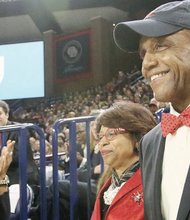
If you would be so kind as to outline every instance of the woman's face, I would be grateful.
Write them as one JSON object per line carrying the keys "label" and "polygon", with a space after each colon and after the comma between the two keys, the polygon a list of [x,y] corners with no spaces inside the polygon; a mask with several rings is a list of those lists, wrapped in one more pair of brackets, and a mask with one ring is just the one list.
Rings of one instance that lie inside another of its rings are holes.
{"label": "woman's face", "polygon": [[116,170],[120,170],[122,172],[128,168],[131,165],[138,160],[138,156],[135,152],[134,149],[136,144],[134,140],[132,138],[130,134],[124,131],[120,131],[117,133],[114,131],[117,129],[111,129],[107,127],[102,126],[100,131],[99,134],[99,148],[103,158],[105,164],[108,165]]}

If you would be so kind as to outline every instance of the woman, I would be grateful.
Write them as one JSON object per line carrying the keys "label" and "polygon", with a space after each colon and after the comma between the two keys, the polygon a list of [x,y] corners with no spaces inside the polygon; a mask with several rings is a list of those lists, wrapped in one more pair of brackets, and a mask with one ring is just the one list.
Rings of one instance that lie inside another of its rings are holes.
{"label": "woman", "polygon": [[91,220],[112,220],[110,219],[128,220],[132,219],[136,220],[140,220],[144,219],[142,182],[141,181],[141,175],[139,165],[138,144],[141,137],[156,125],[156,123],[151,112],[146,108],[139,104],[130,102],[116,102],[113,106],[106,110],[97,117],[97,131],[99,138],[99,149],[103,158],[105,165],[108,165],[109,169],[111,168],[111,175],[105,182],[99,191],[94,208]]}

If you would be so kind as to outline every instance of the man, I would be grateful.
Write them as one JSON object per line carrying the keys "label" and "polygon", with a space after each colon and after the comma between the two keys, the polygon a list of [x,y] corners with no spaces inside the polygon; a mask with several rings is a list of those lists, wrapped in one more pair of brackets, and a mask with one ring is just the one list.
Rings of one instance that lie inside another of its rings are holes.
{"label": "man", "polygon": [[156,113],[158,109],[158,104],[156,99],[154,98],[153,97],[150,101],[148,106],[150,111],[151,111],[156,121],[159,122],[159,118],[158,118]]}
{"label": "man", "polygon": [[[10,132],[5,132],[5,136],[4,136],[6,140],[5,141],[9,140],[13,140],[15,141],[15,145],[13,153],[13,159],[8,170],[8,174],[10,181],[10,185],[19,183],[19,153],[23,153],[21,152],[23,151],[19,150],[18,139],[18,132],[12,131]],[[29,143],[29,139],[28,138],[27,147],[27,168],[28,184],[33,185],[38,185],[38,181],[39,175],[38,169],[34,161],[31,147]],[[8,104],[4,101],[0,100],[0,126],[7,126],[5,125],[17,124],[8,120],[10,110]],[[28,135],[30,135],[29,132]]]}
{"label": "man", "polygon": [[[144,190],[145,210],[145,220],[160,220],[164,219],[169,220],[179,220],[190,219],[190,171],[189,167],[190,163],[190,124],[189,120],[190,116],[188,107],[190,103],[190,0],[172,2],[162,5],[151,12],[142,20],[130,21],[124,22],[117,24],[114,30],[114,36],[116,43],[121,49],[129,51],[135,51],[139,48],[140,55],[142,59],[142,73],[145,79],[148,80],[157,100],[161,102],[170,102],[169,113],[163,113],[161,124],[159,124],[142,139],[141,146],[141,161]],[[167,122],[169,125],[168,132],[166,128]],[[171,116],[171,120],[167,119]]]}
{"label": "man", "polygon": [[[1,135],[0,134],[1,139],[0,148],[1,149],[3,142],[5,142],[9,140],[14,141],[14,148],[10,165],[7,171],[7,175],[9,178],[9,185],[15,184],[19,184],[19,154],[21,154],[23,149],[19,149],[18,137],[18,132],[16,131],[8,131],[3,133],[5,134]],[[29,143],[29,137],[31,133],[31,131],[29,131],[27,135],[28,135],[27,146],[26,144],[27,152],[27,168],[26,166],[27,172],[27,182],[34,190],[35,191],[37,187],[35,186],[40,184],[39,183],[39,173],[38,168],[34,161],[31,147]],[[0,219],[7,220],[9,219],[10,212],[9,195],[7,192],[0,196],[0,213],[2,213]],[[9,112],[10,110],[8,104],[4,101],[0,100],[0,126],[3,126],[2,127],[7,125],[16,124],[15,122],[12,122],[8,120],[9,116]],[[34,193],[36,198],[38,193]],[[37,203],[36,206],[38,205]]]}

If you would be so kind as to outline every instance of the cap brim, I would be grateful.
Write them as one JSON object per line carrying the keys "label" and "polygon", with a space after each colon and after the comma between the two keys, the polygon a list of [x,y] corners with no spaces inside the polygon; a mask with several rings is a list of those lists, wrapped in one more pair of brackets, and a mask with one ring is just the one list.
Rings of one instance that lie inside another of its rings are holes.
{"label": "cap brim", "polygon": [[116,45],[121,49],[125,51],[133,52],[138,51],[138,46],[139,40],[141,36],[153,37],[157,37],[167,35],[178,31],[183,28],[181,27],[161,22],[157,20],[149,19],[145,19],[143,20],[139,20],[124,22],[119,23],[115,26],[113,34]]}

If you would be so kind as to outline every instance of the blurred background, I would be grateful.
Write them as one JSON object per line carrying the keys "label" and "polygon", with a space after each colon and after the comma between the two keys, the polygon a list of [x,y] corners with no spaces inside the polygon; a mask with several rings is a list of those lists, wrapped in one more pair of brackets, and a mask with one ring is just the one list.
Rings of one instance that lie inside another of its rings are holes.
{"label": "blurred background", "polygon": [[[139,60],[138,53],[129,54],[118,49],[113,42],[113,36],[112,32],[115,25],[119,22],[134,19],[142,18],[151,10],[161,4],[168,2],[168,0],[54,0],[0,0],[0,99],[6,100],[10,105],[14,117],[26,119],[28,114],[33,115],[32,118],[42,118],[37,113],[46,111],[44,106],[48,106],[48,111],[51,111],[59,117],[65,117],[70,111],[74,111],[76,116],[83,114],[87,108],[94,109],[99,109],[103,107],[109,107],[115,100],[124,99],[142,103],[148,106],[149,102],[153,96],[147,84],[143,79],[141,73],[141,61]],[[60,105],[67,109],[64,111]]]}

